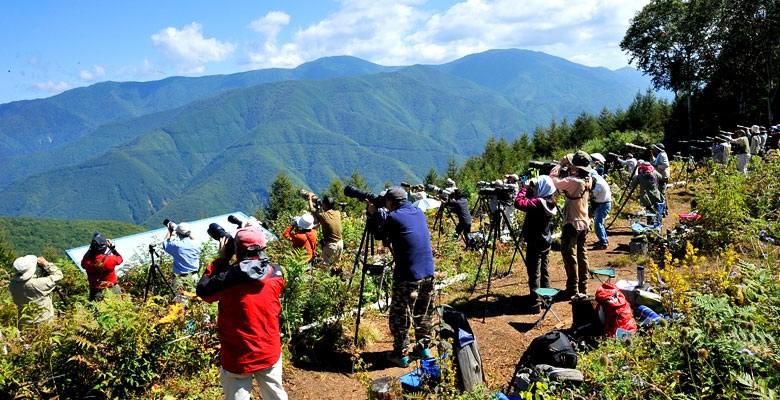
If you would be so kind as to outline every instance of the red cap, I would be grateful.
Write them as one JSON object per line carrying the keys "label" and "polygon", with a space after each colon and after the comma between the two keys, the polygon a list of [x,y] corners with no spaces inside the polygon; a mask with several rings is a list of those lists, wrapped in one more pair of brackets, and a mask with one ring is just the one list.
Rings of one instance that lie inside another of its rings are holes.
{"label": "red cap", "polygon": [[256,245],[262,248],[266,247],[266,238],[264,232],[260,229],[253,227],[249,227],[240,229],[236,232],[235,239],[236,247],[239,249],[247,249],[249,246]]}

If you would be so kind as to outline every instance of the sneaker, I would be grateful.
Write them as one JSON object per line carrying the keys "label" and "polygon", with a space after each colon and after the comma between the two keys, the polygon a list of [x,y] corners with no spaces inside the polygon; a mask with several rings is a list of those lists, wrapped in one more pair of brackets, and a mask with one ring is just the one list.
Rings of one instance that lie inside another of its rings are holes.
{"label": "sneaker", "polygon": [[593,250],[604,250],[608,248],[608,245],[604,244],[603,244],[598,243],[593,246]]}
{"label": "sneaker", "polygon": [[411,354],[411,358],[418,359],[428,359],[432,358],[430,351],[428,348],[416,348]]}
{"label": "sneaker", "polygon": [[408,366],[410,361],[408,357],[404,356],[400,357],[394,353],[392,352],[388,352],[387,355],[387,360],[389,361],[396,366],[404,368]]}

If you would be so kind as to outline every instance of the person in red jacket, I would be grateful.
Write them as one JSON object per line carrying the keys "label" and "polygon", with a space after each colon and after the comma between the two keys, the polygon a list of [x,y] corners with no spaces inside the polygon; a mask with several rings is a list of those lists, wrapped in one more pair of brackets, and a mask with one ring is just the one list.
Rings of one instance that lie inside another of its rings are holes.
{"label": "person in red jacket", "polygon": [[221,238],[219,246],[219,255],[207,268],[196,289],[197,295],[208,303],[219,302],[217,323],[220,341],[220,359],[221,367],[220,378],[226,399],[249,399],[252,391],[252,379],[256,379],[264,400],[288,399],[282,383],[282,363],[279,318],[281,311],[280,293],[286,287],[281,267],[271,264],[265,253],[266,238],[262,230],[248,226],[237,231],[235,237],[236,263],[231,265],[227,257],[227,239]]}
{"label": "person in red jacket", "polygon": [[81,265],[87,274],[89,285],[89,301],[102,300],[105,294],[105,290],[110,288],[114,294],[121,294],[120,288],[117,282],[117,278],[115,268],[123,262],[123,259],[116,250],[111,240],[104,237],[99,233],[94,233],[89,249],[81,261]]}
{"label": "person in red jacket", "polygon": [[283,234],[283,237],[293,242],[293,249],[305,248],[308,256],[306,260],[307,263],[311,261],[316,252],[317,240],[317,231],[314,229],[315,225],[314,217],[310,214],[306,214],[295,218],[293,224],[289,226]]}

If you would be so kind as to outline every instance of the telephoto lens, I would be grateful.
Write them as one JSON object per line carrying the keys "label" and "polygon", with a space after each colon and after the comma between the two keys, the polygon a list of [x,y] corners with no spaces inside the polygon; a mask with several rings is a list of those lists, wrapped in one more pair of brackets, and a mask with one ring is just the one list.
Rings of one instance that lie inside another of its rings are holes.
{"label": "telephoto lens", "polygon": [[227,256],[228,260],[232,257],[235,252],[235,244],[233,236],[226,232],[223,227],[216,223],[211,223],[207,230],[208,235],[215,240],[219,242],[221,238],[226,238],[229,240],[226,244]]}
{"label": "telephoto lens", "polygon": [[243,227],[244,223],[234,215],[229,215],[227,219],[228,219],[228,223],[229,222],[236,225],[240,228]]}
{"label": "telephoto lens", "polygon": [[365,192],[352,185],[348,185],[344,187],[343,193],[348,197],[357,199],[361,201],[368,200],[377,208],[381,208],[385,206],[385,200],[384,196],[380,196],[375,194]]}

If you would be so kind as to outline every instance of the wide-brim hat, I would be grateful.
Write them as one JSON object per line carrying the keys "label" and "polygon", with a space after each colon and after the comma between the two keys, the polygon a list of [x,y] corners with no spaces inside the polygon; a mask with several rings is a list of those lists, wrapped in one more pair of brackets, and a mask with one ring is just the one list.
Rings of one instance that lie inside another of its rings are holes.
{"label": "wide-brim hat", "polygon": [[17,258],[13,264],[13,268],[18,277],[18,279],[22,281],[26,281],[32,278],[35,273],[37,262],[37,257],[34,255],[26,255],[26,256]]}
{"label": "wide-brim hat", "polygon": [[750,127],[750,131],[755,134],[760,132],[760,127],[757,125],[753,125]]}
{"label": "wide-brim hat", "polygon": [[593,171],[591,165],[592,159],[589,154],[581,150],[574,153],[567,154],[566,158],[572,166],[583,170],[587,172]]}
{"label": "wide-brim hat", "polygon": [[593,160],[596,160],[603,164],[607,163],[606,162],[606,158],[600,153],[592,153],[590,155]]}
{"label": "wide-brim hat", "polygon": [[311,214],[306,214],[297,219],[297,224],[301,229],[308,230],[313,228],[315,223],[314,218]]}
{"label": "wide-brim hat", "polygon": [[654,148],[660,151],[665,151],[665,146],[661,143],[657,143],[653,145],[653,149]]}

